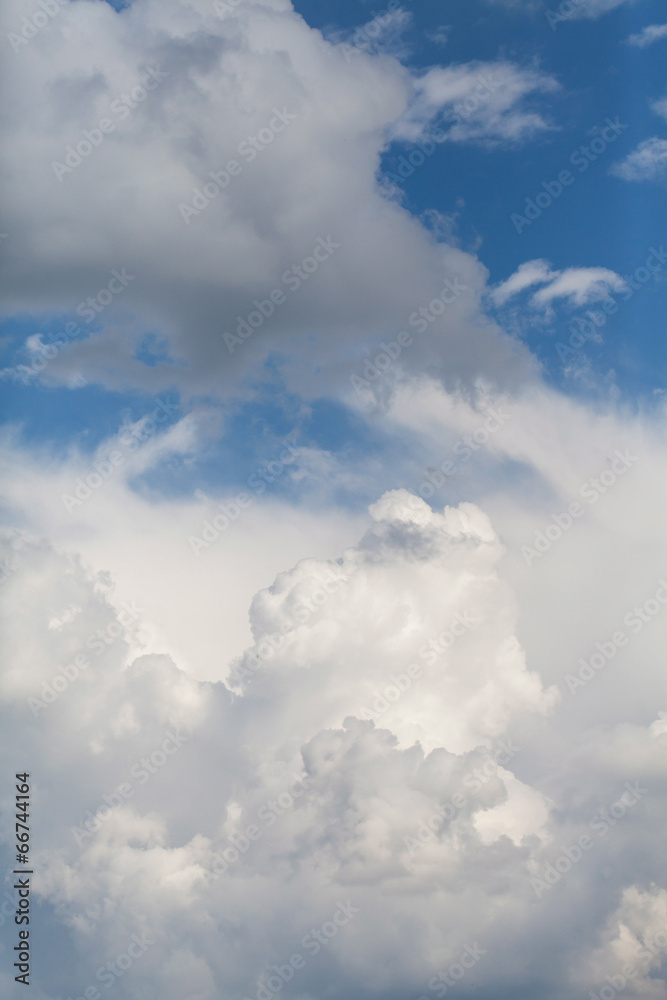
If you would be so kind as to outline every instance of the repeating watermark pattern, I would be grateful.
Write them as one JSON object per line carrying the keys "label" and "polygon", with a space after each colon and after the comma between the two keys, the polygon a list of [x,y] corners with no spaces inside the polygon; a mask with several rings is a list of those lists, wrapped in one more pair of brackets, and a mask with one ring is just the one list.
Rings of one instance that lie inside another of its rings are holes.
{"label": "repeating watermark pattern", "polygon": [[109,452],[107,458],[96,461],[92,464],[93,471],[83,477],[77,477],[71,493],[61,493],[61,499],[67,512],[71,514],[75,509],[81,506],[114,475],[115,471],[123,465],[128,455],[134,453],[157,432],[158,425],[168,420],[178,408],[178,404],[165,400],[158,399],[157,404],[151,413],[146,415],[129,430],[124,431],[119,438],[120,447]]}
{"label": "repeating watermark pattern", "polygon": [[271,659],[277,651],[283,648],[289,637],[294,635],[297,625],[306,624],[313,614],[317,613],[328,600],[332,594],[337,592],[349,579],[340,571],[330,567],[326,575],[316,580],[317,586],[307,598],[302,598],[292,613],[293,620],[282,623],[280,632],[268,634],[260,643],[254,658],[234,671],[231,681],[235,685],[239,685],[244,681],[254,677],[265,661]]}
{"label": "repeating watermark pattern", "polygon": [[[432,813],[419,824],[413,837],[408,835],[403,838],[408,855],[412,856],[426,845],[436,840],[446,824],[450,823],[455,817],[470,801],[470,797],[458,791],[451,795],[449,801],[435,804]],[[462,785],[474,795],[490,780],[498,775],[498,767],[504,767],[522,749],[509,741],[500,740],[493,752],[493,760],[488,760],[480,767],[476,767],[463,778]]]}
{"label": "repeating watermark pattern", "polygon": [[[253,504],[253,499],[262,495],[270,485],[283,475],[287,466],[292,464],[303,449],[296,448],[291,442],[286,441],[277,458],[265,463],[247,478],[247,484],[252,493],[241,492],[236,495],[235,499],[216,505],[221,512],[210,519],[203,520],[201,528],[201,536],[191,534],[187,539],[193,553],[198,556],[202,551],[207,549],[241,516],[241,511],[249,508]],[[196,491],[195,496],[203,500],[207,499],[203,491]]]}
{"label": "repeating watermark pattern", "polygon": [[454,105],[452,109],[445,114],[445,120],[453,126],[461,125],[470,119],[479,109],[502,85],[501,81],[495,80],[492,74],[488,73],[480,76],[470,90],[469,94]]}
{"label": "repeating watermark pattern", "polygon": [[[40,698],[28,697],[27,703],[35,717],[54,703],[67,688],[78,679],[82,671],[88,668],[92,662],[86,654],[77,654],[71,663],[65,666],[47,682],[42,683]],[[145,609],[135,607],[134,602],[123,602],[116,620],[104,628],[98,629],[87,637],[84,646],[98,656],[124,635],[124,631]]]}
{"label": "repeating watermark pattern", "polygon": [[342,44],[341,48],[347,62],[350,63],[354,55],[362,51],[369,52],[373,50],[373,45],[387,27],[391,24],[401,7],[400,0],[390,0],[386,9],[378,13],[369,21],[355,30],[350,41]]}
{"label": "repeating watermark pattern", "polygon": [[[196,187],[192,189],[192,204],[179,203],[178,209],[185,224],[189,225],[192,217],[197,216],[208,207],[215,198],[228,188],[233,177],[242,174],[243,165],[234,159],[230,159],[223,169],[208,172],[211,180],[204,182],[201,188]],[[256,135],[250,135],[237,146],[237,154],[248,163],[252,163],[260,153],[273,142],[277,134],[283,132],[292,121],[296,120],[297,115],[288,112],[286,108],[279,110],[275,108],[267,126],[260,129]]]}
{"label": "repeating watermark pattern", "polygon": [[[412,345],[414,341],[413,335],[404,330],[397,334],[396,339],[388,344],[381,342],[381,349],[375,357],[366,361],[360,375],[354,374],[350,375],[350,381],[357,395],[362,396],[371,390],[371,383],[382,377],[400,357],[404,349]],[[469,286],[462,284],[459,278],[446,279],[441,292],[426,305],[421,306],[409,315],[407,324],[419,333],[423,333],[463,294],[469,290]]]}
{"label": "repeating watermark pattern", "polygon": [[[156,941],[148,936],[148,932],[143,932],[140,937],[137,933],[131,935],[128,946],[125,951],[120,953],[114,960],[106,963],[96,971],[96,980],[108,989],[131,968],[135,961],[143,956]],[[90,984],[83,992],[81,996],[75,997],[69,996],[67,1000],[100,1000],[102,995],[95,984]]]}
{"label": "repeating watermark pattern", "polygon": [[590,0],[562,0],[556,11],[550,9],[545,12],[545,16],[552,30],[555,31],[559,23],[570,19],[584,9],[587,3],[590,5]]}
{"label": "repeating watermark pattern", "polygon": [[26,342],[26,346],[32,355],[32,360],[29,366],[22,364],[17,365],[14,371],[23,385],[30,385],[32,380],[36,379],[41,375],[48,365],[57,355],[59,351],[64,349],[72,340],[81,338],[85,335],[79,326],[75,323],[69,321],[59,335],[47,334],[47,339],[50,343],[43,343],[42,334],[32,335]]}
{"label": "repeating watermark pattern", "polygon": [[[277,307],[284,305],[287,300],[287,296],[281,287],[270,290],[265,300],[253,300],[254,309],[245,317],[238,315],[235,335],[225,331],[222,335],[230,355],[234,353],[235,349],[249,339],[274,313]],[[313,251],[297,264],[293,265],[282,274],[281,283],[292,293],[297,291],[341,245],[333,241],[330,235],[326,239],[318,237]]]}
{"label": "repeating watermark pattern", "polygon": [[126,268],[124,267],[119,270],[114,268],[111,272],[111,278],[106,287],[99,290],[95,296],[90,296],[78,304],[75,311],[80,316],[88,323],[92,322],[96,317],[100,313],[113,301],[114,297],[122,293],[131,281],[135,280],[136,276],[127,273]]}
{"label": "repeating watermark pattern", "polygon": [[75,322],[67,322],[60,333],[56,335],[50,333],[45,335],[49,343],[43,343],[42,334],[34,335],[27,340],[26,345],[33,356],[30,366],[19,364],[14,371],[19,378],[23,385],[30,385],[32,381],[40,376],[52,360],[73,340],[83,338],[85,333]]}
{"label": "repeating watermark pattern", "polygon": [[426,162],[427,158],[433,155],[438,146],[447,141],[447,132],[439,127],[434,127],[427,135],[423,136],[414,143],[415,147],[407,154],[402,154],[398,157],[396,171],[385,171],[384,175],[392,184],[400,184],[414,174],[416,170]]}
{"label": "repeating watermark pattern", "polygon": [[22,18],[21,27],[18,32],[8,32],[7,38],[14,52],[18,53],[20,49],[30,41],[58,14],[62,7],[68,5],[68,0],[39,0],[40,10],[35,11],[30,17],[26,16]]}
{"label": "repeating watermark pattern", "polygon": [[[592,850],[597,842],[588,834],[582,834],[576,842],[563,848],[561,853],[555,861],[546,865],[541,878],[536,876],[531,877],[531,885],[538,899],[555,886],[582,858],[584,854]],[[625,790],[611,806],[598,812],[589,822],[588,827],[596,833],[599,839],[606,837],[610,830],[638,803],[642,796],[648,793],[648,789],[641,787],[639,780],[633,783],[626,782],[624,786]]]}
{"label": "repeating watermark pattern", "polygon": [[371,383],[381,377],[401,355],[403,350],[414,343],[414,337],[406,331],[402,331],[397,334],[396,340],[389,343],[381,342],[381,351],[377,353],[373,359],[367,360],[362,370],[362,376],[354,374],[349,377],[357,395],[362,395],[364,391],[370,391]]}
{"label": "repeating watermark pattern", "polygon": [[600,989],[598,993],[589,991],[589,1000],[611,1000],[628,986],[643,972],[647,971],[655,959],[667,945],[667,931],[660,930],[646,940],[638,956],[638,962],[634,965],[628,963],[624,964],[622,971],[611,976],[606,975],[607,984]]}
{"label": "repeating watermark pattern", "polygon": [[[579,503],[575,501],[568,505],[567,511],[551,515],[551,523],[542,530],[536,530],[533,542],[533,547],[525,545],[521,546],[521,552],[528,567],[530,567],[536,559],[540,558],[571,528],[575,521],[584,515],[586,509]],[[639,459],[627,449],[623,452],[617,448],[610,468],[604,470],[596,477],[592,477],[580,487],[579,494],[591,507],[616,484]]]}
{"label": "repeating watermark pattern", "polygon": [[[487,954],[486,950],[481,948],[478,943],[464,945],[458,960],[453,962],[445,971],[440,971],[428,981],[427,988],[439,998],[446,996],[447,992],[461,982],[467,973],[471,969]],[[432,998],[422,995],[417,1000],[432,1000]]]}
{"label": "repeating watermark pattern", "polygon": [[[124,805],[127,800],[133,797],[136,790],[131,782],[123,782],[112,791],[103,795],[102,801],[93,814],[89,809],[79,825],[70,829],[79,848],[87,838],[91,838],[111,816],[114,810]],[[176,753],[186,743],[192,738],[179,731],[166,730],[164,742],[147,757],[140,758],[129,770],[130,777],[136,780],[139,786],[143,785],[166,764],[167,760]]]}
{"label": "repeating watermark pattern", "polygon": [[[364,707],[359,710],[358,717],[366,721],[378,719],[412,687],[413,681],[421,678],[422,668],[420,664],[413,662],[407,666],[406,672],[391,677],[392,683],[385,687],[383,692],[376,691],[371,708]],[[436,637],[423,644],[419,649],[418,654],[429,666],[434,664],[456,641],[468,631],[479,626],[482,620],[465,611],[456,614],[449,627]]]}
{"label": "repeating watermark pattern", "polygon": [[237,8],[243,4],[246,0],[214,0],[213,5],[215,11],[221,19],[224,19],[234,12]]}
{"label": "repeating watermark pattern", "polygon": [[489,409],[486,413],[486,419],[468,435],[463,435],[452,448],[452,452],[457,460],[445,459],[437,469],[426,469],[425,478],[416,491],[424,499],[428,500],[435,494],[437,490],[446,484],[447,478],[457,475],[461,468],[470,461],[474,454],[487,444],[491,438],[512,416],[502,410]]}
{"label": "repeating watermark pattern", "polygon": [[11,563],[6,559],[0,559],[0,585],[4,583],[19,570],[18,560],[14,557]]}
{"label": "repeating watermark pattern", "polygon": [[[417,140],[413,149],[408,154],[400,154],[395,171],[385,171],[384,175],[391,183],[400,184],[412,176],[435,152],[438,146],[446,142],[449,137],[449,131],[436,126],[426,135]],[[494,79],[490,73],[478,77],[467,96],[454,105],[452,109],[445,114],[444,119],[453,128],[463,124],[474,115],[490,96],[496,92],[502,84]]]}
{"label": "repeating watermark pattern", "polygon": [[[327,946],[360,910],[352,905],[349,898],[345,903],[338,901],[336,910],[329,921],[325,921],[319,928],[313,928],[301,939],[301,947],[312,957],[316,956],[322,948]],[[293,979],[296,972],[305,969],[307,959],[298,951],[291,956],[288,963],[284,965],[271,965],[269,974],[262,977],[253,1000],[271,1000],[282,991],[285,985]],[[252,1000],[248,996],[242,1000]]]}
{"label": "repeating watermark pattern", "polygon": [[[61,184],[66,174],[70,174],[102,144],[106,136],[115,131],[117,123],[107,116],[98,121],[97,127],[81,130],[82,139],[78,141],[75,147],[70,144],[65,149],[64,162],[53,160],[50,167]],[[122,123],[138,105],[145,100],[149,92],[155,90],[161,81],[170,74],[156,67],[147,67],[140,83],[134,86],[131,90],[120,95],[111,102],[110,110]]]}
{"label": "repeating watermark pattern", "polygon": [[[568,672],[565,679],[568,689],[573,696],[579,689],[585,687],[615,657],[618,650],[626,646],[631,636],[622,630],[618,630],[612,635],[610,640],[595,643],[595,650],[587,660],[583,658],[579,659],[580,668],[576,676]],[[647,600],[642,605],[638,605],[629,610],[622,620],[633,636],[638,634],[662,611],[667,602],[667,582],[660,580],[655,595]]]}
{"label": "repeating watermark pattern", "polygon": [[[567,344],[558,341],[555,347],[561,361],[571,361],[588,340],[597,341],[599,337],[599,330],[605,326],[610,316],[619,311],[619,305],[614,296],[610,294],[601,304],[601,310],[589,310],[585,318],[578,317],[569,327],[570,335]],[[636,268],[633,274],[622,276],[626,287],[619,293],[625,303],[652,278],[662,271],[667,256],[662,245],[657,249],[651,247],[644,264]]]}
{"label": "repeating watermark pattern", "polygon": [[[559,172],[556,180],[543,180],[540,185],[542,189],[532,198],[526,197],[523,214],[515,212],[511,214],[510,219],[517,233],[521,234],[526,227],[530,226],[563,194],[564,190],[575,182],[576,177],[568,168]],[[582,144],[569,155],[569,163],[583,174],[607,149],[609,145],[615,142],[620,134],[629,127],[617,118],[606,118],[605,123],[592,130],[599,133],[586,145]]]}
{"label": "repeating watermark pattern", "polygon": [[[26,345],[33,356],[30,366],[19,364],[15,371],[24,385],[28,385],[35,379],[41,375],[51,361],[71,342],[86,337],[84,332],[75,322],[67,322],[60,334],[33,335],[26,341]],[[113,301],[114,297],[122,293],[130,282],[135,280],[135,275],[128,274],[126,267],[111,270],[111,277],[106,286],[99,290],[95,296],[90,296],[80,302],[76,308],[76,313],[89,323]],[[48,343],[43,342],[44,335]]]}
{"label": "repeating watermark pattern", "polygon": [[202,877],[207,887],[229,871],[230,867],[238,862],[243,855],[250,849],[251,845],[263,837],[266,829],[271,828],[280,816],[293,807],[295,801],[303,795],[312,779],[308,776],[294,775],[291,785],[272,800],[268,800],[257,810],[257,816],[265,829],[254,823],[247,824],[242,832],[238,831],[229,836],[230,844],[220,852],[213,855],[211,869],[204,869]]}

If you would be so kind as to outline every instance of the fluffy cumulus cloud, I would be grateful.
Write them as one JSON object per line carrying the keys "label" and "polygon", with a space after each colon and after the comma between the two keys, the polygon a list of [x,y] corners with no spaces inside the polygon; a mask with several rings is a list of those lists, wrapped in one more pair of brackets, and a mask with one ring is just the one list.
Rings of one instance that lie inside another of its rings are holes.
{"label": "fluffy cumulus cloud", "polygon": [[[640,143],[626,158],[612,166],[611,171],[615,176],[627,181],[641,181],[662,179],[667,171],[667,140],[655,136]],[[659,109],[663,106],[664,102],[659,102]]]}
{"label": "fluffy cumulus cloud", "polygon": [[[309,714],[313,725],[330,724],[349,711],[364,718],[381,718],[406,748],[418,741],[427,752],[441,745],[460,753],[501,736],[516,711],[545,711],[556,694],[544,695],[537,677],[526,672],[522,651],[513,635],[505,631],[511,620],[511,602],[496,578],[495,565],[502,550],[487,518],[470,504],[435,515],[424,501],[403,490],[391,492],[370,508],[378,526],[367,535],[359,551],[350,552],[339,567],[333,567],[326,607],[306,629],[298,628],[299,615],[306,616],[299,599],[313,601],[313,567],[303,564],[294,573],[279,577],[271,591],[255,601],[252,616],[263,623],[255,647],[246,654],[230,676],[255,700],[276,704],[282,684],[298,676],[303,684],[321,692],[326,715]],[[266,633],[272,633],[279,648],[264,672],[261,651],[268,656]],[[322,661],[318,650],[340,646],[336,669],[331,676],[328,655]]]}
{"label": "fluffy cumulus cloud", "polygon": [[[271,349],[287,356],[299,342],[299,362],[282,362],[295,386],[327,385],[359,354],[358,329],[371,339],[398,333],[410,314],[440,294],[447,278],[466,291],[428,330],[405,362],[414,367],[442,363],[437,346],[447,334],[452,377],[510,379],[527,369],[528,356],[475,316],[486,273],[474,256],[440,245],[376,182],[381,157],[391,135],[418,136],[431,116],[473,96],[477,107],[447,131],[452,139],[517,140],[545,126],[544,116],[525,101],[558,85],[552,77],[505,62],[462,65],[414,77],[394,58],[377,58],[360,47],[350,58],[349,43],[327,41],[281,0],[248,0],[217,13],[209,0],[141,0],[118,12],[104,2],[68,3],[28,41],[20,35],[23,6],[14,0],[3,11],[7,32],[19,39],[12,63],[16,96],[6,113],[6,209],[3,224],[14,246],[8,270],[9,313],[61,314],[60,345],[44,376],[50,385],[101,384],[110,389],[137,388],[156,392],[177,384],[185,394],[224,393],[261,367]],[[25,344],[27,368],[39,344]]]}
{"label": "fluffy cumulus cloud", "polygon": [[[43,995],[80,994],[90,985],[114,986],[120,997],[211,998],[290,994],[317,997],[324,976],[332,996],[435,994],[466,971],[480,996],[510,995],[519,970],[540,992],[555,972],[581,989],[599,987],[630,962],[641,971],[633,997],[664,955],[664,895],[655,885],[657,858],[649,853],[640,885],[610,877],[610,890],[592,909],[591,877],[613,854],[637,851],[634,840],[648,814],[657,819],[655,792],[666,781],[664,733],[637,726],[602,734],[578,758],[593,777],[594,795],[571,800],[571,778],[530,775],[529,758],[544,737],[561,698],[527,667],[517,632],[517,601],[498,569],[503,550],[488,517],[470,502],[438,513],[405,489],[388,493],[372,506],[366,535],[335,560],[304,560],[255,597],[251,610],[254,644],[234,663],[228,684],[202,682],[179,669],[168,654],[147,654],[135,624],[136,608],[115,609],[109,581],[44,543],[18,536],[4,539],[4,564],[21,563],[4,581],[3,605],[12,669],[3,680],[2,699],[14,719],[2,736],[11,741],[18,727],[49,827],[40,838],[35,891],[67,931],[60,946],[69,957]],[[580,926],[572,927],[568,900],[575,896],[586,910]],[[545,935],[552,943],[536,964],[533,952]]]}
{"label": "fluffy cumulus cloud", "polygon": [[[430,489],[391,490],[371,505],[362,534],[325,558],[304,558],[257,593],[250,607],[251,642],[216,679],[205,680],[156,635],[145,605],[121,598],[111,577],[73,554],[82,541],[51,521],[56,549],[26,529],[3,536],[3,625],[9,664],[1,694],[8,721],[2,739],[18,739],[49,827],[40,836],[35,887],[44,910],[63,928],[58,951],[68,959],[41,987],[47,1000],[108,983],[127,998],[319,996],[323,977],[332,995],[435,996],[462,974],[482,997],[512,996],[527,980],[536,994],[548,994],[554,978],[585,994],[626,980],[628,996],[664,999],[664,851],[649,831],[663,828],[667,771],[664,676],[658,639],[667,595],[660,483],[667,481],[664,443],[640,417],[633,423],[590,413],[550,392],[507,401],[486,397],[477,413],[434,383],[403,388],[388,412],[398,434],[420,435],[440,458],[456,458],[460,469],[425,473]],[[467,500],[443,509],[432,496],[445,473],[483,501],[491,516]],[[515,490],[489,489],[484,462],[522,468]],[[189,587],[211,600],[210,582],[188,575]],[[86,532],[109,529],[102,510]],[[40,493],[33,480],[15,492]],[[169,515],[172,528],[182,517],[174,505]],[[499,419],[479,433],[492,409]],[[594,613],[581,615],[594,593]]]}
{"label": "fluffy cumulus cloud", "polygon": [[[101,400],[132,389],[146,408],[98,428],[95,447],[69,433],[58,450],[34,442],[17,422],[0,436],[3,487],[0,541],[0,612],[6,657],[0,685],[4,758],[32,772],[36,919],[40,936],[31,989],[39,1000],[115,995],[123,1000],[440,999],[459,989],[484,1000],[577,997],[665,1000],[667,712],[663,641],[667,611],[665,398],[629,408],[598,396],[594,406],[549,388],[528,348],[498,324],[523,304],[527,322],[545,327],[552,312],[608,304],[628,283],[601,259],[556,268],[542,247],[507,266],[508,279],[491,285],[482,261],[411,216],[382,166],[385,153],[430,140],[455,153],[506,151],[555,127],[542,102],[559,97],[555,76],[514,56],[410,70],[396,58],[408,16],[395,5],[377,31],[336,35],[311,29],[285,0],[140,0],[119,12],[98,0],[68,2],[26,39],[23,4],[9,0],[3,15],[17,83],[5,112],[9,316],[39,318],[1,376],[35,393],[96,386]],[[253,403],[248,422],[263,426],[268,373],[287,389],[295,433],[262,432],[262,476],[240,474],[219,444],[241,432],[232,394]],[[317,402],[329,396],[365,439],[358,451],[335,447],[335,418],[316,442],[303,429]],[[575,14],[593,16],[620,4],[588,1]],[[0,922],[11,928],[10,892],[0,903]],[[3,966],[2,995],[16,988]]]}

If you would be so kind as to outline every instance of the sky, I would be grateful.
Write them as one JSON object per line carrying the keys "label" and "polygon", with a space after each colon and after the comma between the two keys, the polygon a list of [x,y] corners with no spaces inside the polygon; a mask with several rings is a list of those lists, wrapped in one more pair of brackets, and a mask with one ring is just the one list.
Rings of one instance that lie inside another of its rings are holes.
{"label": "sky", "polygon": [[412,1000],[467,996],[487,1000],[667,1000],[667,872],[664,855],[667,725],[664,655],[667,579],[664,314],[667,303],[667,23],[658,0],[482,0],[388,3],[263,0],[7,0],[3,13],[5,87],[2,203],[0,606],[4,651],[0,690],[6,780],[2,784],[1,996],[24,996],[13,958],[18,948],[14,774],[31,773],[29,986],[36,1000]]}

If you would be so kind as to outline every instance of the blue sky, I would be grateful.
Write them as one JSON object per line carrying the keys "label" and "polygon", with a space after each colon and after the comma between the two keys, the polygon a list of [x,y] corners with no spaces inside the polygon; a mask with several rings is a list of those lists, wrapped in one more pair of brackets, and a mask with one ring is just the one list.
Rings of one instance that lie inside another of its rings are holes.
{"label": "blue sky", "polygon": [[[663,183],[627,184],[607,173],[613,161],[625,155],[649,134],[665,135],[665,123],[650,109],[649,100],[659,98],[665,91],[665,41],[643,50],[623,43],[647,24],[660,23],[664,8],[658,0],[622,6],[595,20],[563,20],[552,30],[543,8],[528,12],[520,4],[511,9],[473,0],[465,4],[420,2],[406,6],[412,17],[406,34],[407,64],[423,70],[440,61],[494,60],[497,56],[533,63],[560,80],[562,90],[541,102],[554,129],[532,142],[510,149],[487,149],[449,144],[436,150],[403,184],[409,209],[418,214],[434,208],[445,214],[457,213],[457,234],[467,248],[482,240],[477,251],[495,284],[510,275],[525,260],[543,256],[556,266],[604,266],[624,275],[644,263],[649,248],[663,242],[667,189]],[[613,367],[616,384],[629,401],[644,398],[664,386],[667,360],[664,345],[667,282],[654,282],[606,326],[605,343],[589,351],[595,371],[602,375]],[[629,126],[584,173],[575,173],[576,183],[537,221],[517,235],[509,216],[524,209],[526,200],[541,190],[541,182],[554,180],[577,148],[588,143],[609,116]],[[549,333],[525,329],[526,341],[545,365],[547,378],[570,393],[580,388],[565,378],[552,346],[567,327],[563,317]],[[326,31],[359,26],[359,4],[300,3],[296,8],[313,24]],[[441,26],[449,27],[446,44],[428,43],[428,34]],[[383,161],[390,170],[404,150],[402,144],[390,148]],[[546,8],[557,12],[557,3]]]}

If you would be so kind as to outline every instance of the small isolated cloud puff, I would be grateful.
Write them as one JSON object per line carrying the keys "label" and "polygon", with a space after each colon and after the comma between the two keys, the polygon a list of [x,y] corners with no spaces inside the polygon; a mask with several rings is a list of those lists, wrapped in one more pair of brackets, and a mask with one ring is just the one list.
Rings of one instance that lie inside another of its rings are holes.
{"label": "small isolated cloud puff", "polygon": [[627,287],[624,279],[609,269],[601,267],[581,268],[569,268],[562,271],[554,271],[548,261],[539,259],[523,263],[515,274],[492,290],[491,297],[496,306],[503,306],[509,299],[535,284],[546,285],[531,297],[530,304],[536,308],[548,308],[555,299],[565,299],[578,306],[608,298],[610,290],[621,291]]}
{"label": "small isolated cloud puff", "polygon": [[667,119],[667,96],[652,102],[651,107],[653,111],[665,119]]}
{"label": "small isolated cloud puff", "polygon": [[626,288],[626,283],[620,276],[610,269],[599,267],[592,268],[569,268],[560,273],[548,286],[539,290],[532,298],[532,304],[538,307],[548,306],[553,300],[560,298],[570,299],[576,306],[581,306],[593,301],[598,301],[608,298],[610,290],[621,291]]}
{"label": "small isolated cloud puff", "polygon": [[389,133],[393,139],[415,142],[425,133],[428,123],[438,115],[444,115],[444,124],[451,123],[446,135],[452,141],[514,144],[551,127],[540,112],[526,107],[526,100],[541,93],[552,93],[560,88],[555,78],[532,69],[525,69],[509,62],[488,63],[472,62],[466,64],[432,68],[414,83],[415,97],[404,115],[395,124]]}
{"label": "small isolated cloud puff", "polygon": [[646,27],[639,33],[629,36],[627,40],[628,44],[641,48],[645,47],[657,41],[667,37],[667,24],[662,25],[650,25]]}
{"label": "small isolated cloud puff", "polygon": [[438,45],[444,45],[448,44],[451,30],[451,25],[442,25],[432,30],[427,30],[425,34],[428,39]]}
{"label": "small isolated cloud puff", "polygon": [[[622,161],[613,165],[610,170],[612,174],[624,180],[633,181],[656,180],[664,176],[667,171],[667,140],[653,137],[644,141]],[[663,102],[659,102],[660,113],[662,113]]]}
{"label": "small isolated cloud puff", "polygon": [[502,306],[512,297],[529,287],[552,280],[558,276],[559,272],[552,270],[550,263],[542,258],[523,263],[511,277],[494,288],[490,293],[492,300],[496,306]]}

